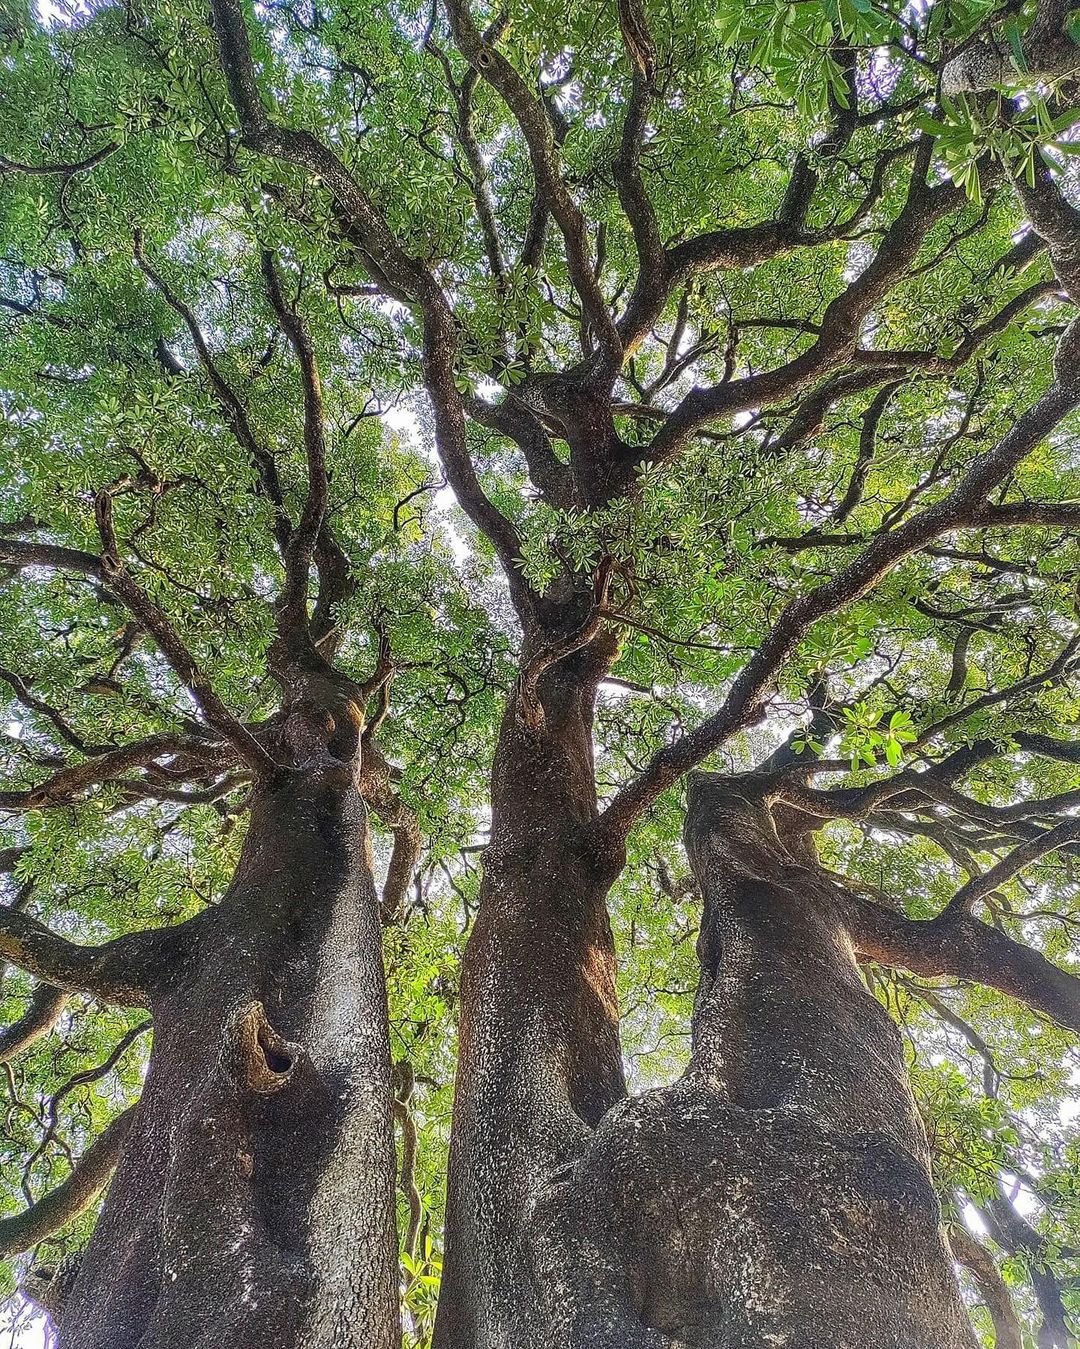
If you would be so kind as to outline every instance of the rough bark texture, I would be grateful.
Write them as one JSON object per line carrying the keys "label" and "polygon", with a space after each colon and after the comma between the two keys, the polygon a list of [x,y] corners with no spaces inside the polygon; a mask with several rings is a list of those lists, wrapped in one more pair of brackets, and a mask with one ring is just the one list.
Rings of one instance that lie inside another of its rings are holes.
{"label": "rough bark texture", "polygon": [[[929,1176],[926,1143],[906,1079],[898,1031],[862,983],[843,921],[848,897],[816,866],[805,838],[780,839],[763,797],[750,782],[695,775],[686,842],[705,903],[699,946],[701,977],[694,1018],[692,1063],[678,1084],[615,1103],[600,1119],[582,1116],[576,1133],[564,1129],[555,1070],[532,1023],[518,1053],[535,1056],[537,1119],[559,1146],[544,1145],[529,1124],[529,1185],[520,1184],[522,1165],[513,1152],[485,1153],[491,1134],[475,1123],[478,1108],[494,1108],[490,1094],[470,1111],[469,1180],[498,1198],[488,1217],[473,1199],[472,1231],[494,1251],[493,1236],[505,1236],[498,1283],[480,1260],[467,1262],[474,1316],[442,1329],[446,1347],[562,1345],[570,1349],[760,1349],[771,1345],[793,1349],[968,1349],[975,1343],[957,1291]],[[560,972],[566,988],[585,987],[569,954],[556,966],[532,943],[533,965]],[[532,888],[534,914],[546,912],[551,903],[538,872]],[[502,1226],[507,1177],[515,1178],[513,1222]],[[516,1102],[506,1113],[509,1128],[518,1119]],[[509,1306],[528,1309],[513,1325]],[[503,1022],[503,1041],[521,1028]]]}
{"label": "rough bark texture", "polygon": [[435,1340],[440,1346],[526,1346],[545,1332],[534,1320],[538,1291],[528,1284],[528,1215],[552,1172],[579,1156],[591,1129],[626,1091],[618,1039],[614,952],[605,899],[619,865],[599,847],[591,730],[594,692],[611,653],[585,650],[554,667],[538,683],[544,723],[539,733],[524,729],[512,703],[502,726],[492,781],[492,842],[485,855],[480,907],[463,962],[459,1059],[449,1177],[445,1268]]}
{"label": "rough bark texture", "polygon": [[150,1069],[134,1126],[74,1288],[58,1319],[61,1349],[315,1349],[315,1345],[386,1349],[398,1342],[394,1167],[387,1018],[377,901],[371,873],[365,811],[349,767],[325,756],[317,766],[283,773],[256,799],[238,873],[222,903],[177,931],[163,953],[163,978],[153,997],[155,1036]]}
{"label": "rough bark texture", "polygon": [[1066,0],[1037,0],[1033,22],[1027,34],[1015,40],[1019,48],[1019,54],[1005,31],[991,32],[967,45],[963,51],[945,65],[942,75],[942,92],[947,95],[984,90],[1037,80],[1045,82],[1075,80],[1080,74],[1080,48],[1066,28],[1066,20],[1072,7]]}

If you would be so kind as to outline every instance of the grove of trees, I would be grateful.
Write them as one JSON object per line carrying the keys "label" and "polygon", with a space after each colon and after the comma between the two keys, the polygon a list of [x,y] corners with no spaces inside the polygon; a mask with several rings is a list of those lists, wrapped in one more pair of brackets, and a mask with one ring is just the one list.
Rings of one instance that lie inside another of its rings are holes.
{"label": "grove of trees", "polygon": [[888,1349],[1065,1349],[1080,1323],[1080,14],[1065,0],[228,0],[4,0],[0,8],[0,1083],[0,1289],[11,1321],[72,1349]]}

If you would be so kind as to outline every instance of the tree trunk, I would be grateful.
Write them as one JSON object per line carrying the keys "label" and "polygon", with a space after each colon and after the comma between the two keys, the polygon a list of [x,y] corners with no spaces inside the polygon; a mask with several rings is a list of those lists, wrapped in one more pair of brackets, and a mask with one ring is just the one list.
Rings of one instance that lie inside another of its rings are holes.
{"label": "tree trunk", "polygon": [[318,768],[284,773],[256,799],[237,875],[221,904],[163,938],[163,977],[152,999],[155,1030],[150,1069],[135,1123],[71,1294],[59,1315],[59,1344],[65,1349],[310,1349],[320,1346],[387,1349],[398,1344],[398,1283],[388,1026],[380,931],[364,809],[349,767],[326,758]]}
{"label": "tree trunk", "polygon": [[1049,1243],[1020,1213],[1004,1192],[979,1207],[980,1215],[992,1238],[1002,1250],[1025,1261],[1040,1315],[1036,1338],[1037,1349],[1072,1349],[1079,1341],[1070,1327],[1062,1296],[1062,1288],[1049,1260]]}
{"label": "tree trunk", "polygon": [[763,793],[748,782],[697,773],[691,787],[686,843],[704,901],[691,1065],[679,1083],[625,1102],[602,1121],[579,1162],[554,1184],[533,1211],[533,1243],[548,1301],[548,1344],[605,1349],[689,1345],[720,1349],[881,1349],[968,1349],[974,1343],[942,1237],[923,1133],[906,1078],[898,1031],[863,986],[844,927],[846,893],[816,866],[804,838],[780,839]]}
{"label": "tree trunk", "polygon": [[[702,971],[692,1024],[693,1060],[680,1082],[627,1100],[618,1063],[611,948],[603,897],[617,869],[590,832],[591,761],[584,749],[587,716],[562,743],[577,774],[557,775],[557,756],[543,763],[508,720],[500,750],[492,856],[486,859],[484,904],[468,954],[448,1218],[447,1273],[437,1339],[440,1349],[765,1349],[970,1349],[974,1342],[944,1243],[922,1127],[908,1086],[898,1031],[862,983],[844,926],[848,894],[817,866],[807,839],[790,830],[780,839],[762,785],[698,773],[693,783],[685,840],[705,903],[698,951]],[[578,783],[578,795],[560,794],[559,782]],[[521,814],[512,815],[514,791],[524,799]]]}
{"label": "tree trunk", "polygon": [[614,951],[605,900],[621,862],[601,848],[592,752],[592,717],[596,686],[612,654],[605,648],[581,651],[547,671],[538,688],[544,723],[538,732],[524,729],[513,701],[504,718],[493,767],[491,844],[485,853],[480,906],[463,961],[458,1066],[449,1172],[444,1272],[434,1343],[444,1349],[520,1349],[546,1339],[535,1312],[543,1291],[533,1284],[528,1215],[553,1174],[580,1155],[594,1126],[626,1091],[618,1039]]}

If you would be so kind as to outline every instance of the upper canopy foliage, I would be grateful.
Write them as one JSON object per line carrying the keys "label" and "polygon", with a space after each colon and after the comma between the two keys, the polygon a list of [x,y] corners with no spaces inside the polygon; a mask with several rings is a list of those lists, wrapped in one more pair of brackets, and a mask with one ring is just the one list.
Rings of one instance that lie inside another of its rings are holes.
{"label": "upper canopy foliage", "polygon": [[[684,1053],[696,917],[678,844],[680,775],[711,753],[717,768],[786,770],[791,802],[821,819],[823,859],[915,921],[959,910],[1078,974],[1079,550],[1080,236],[1075,169],[1075,22],[1066,5],[829,0],[651,4],[372,5],[163,0],[38,9],[15,1],[0,20],[6,91],[0,114],[0,560],[0,671],[5,729],[0,835],[12,903],[81,943],[181,921],[220,896],[236,857],[257,738],[283,707],[273,655],[289,542],[312,496],[310,355],[318,368],[329,497],[313,561],[314,637],[349,681],[370,681],[379,759],[395,766],[370,786],[377,825],[405,843],[385,899],[395,1055],[412,1065],[425,1238],[407,1295],[418,1340],[428,1332],[451,1080],[457,964],[472,912],[496,719],[514,690],[527,720],[537,674],[607,625],[620,634],[619,658],[601,691],[596,737],[601,803],[630,850],[611,908],[622,960],[624,1045],[638,1085],[666,1076]],[[1077,1299],[1076,1046],[1042,1011],[1080,1028],[1072,986],[1054,1000],[1020,969],[1006,998],[878,933],[871,983],[905,1027],[949,1213],[980,1205],[1024,1323],[1048,1325]],[[48,1189],[139,1087],[142,1015],[74,994],[8,1071],[3,1207],[13,1213]],[[17,1022],[35,982],[13,968],[1,1012]],[[1002,988],[1006,963],[982,955],[965,972]],[[1000,1199],[1000,1178],[1022,1187],[1029,1227]],[[80,1217],[58,1239],[77,1246],[88,1224]]]}

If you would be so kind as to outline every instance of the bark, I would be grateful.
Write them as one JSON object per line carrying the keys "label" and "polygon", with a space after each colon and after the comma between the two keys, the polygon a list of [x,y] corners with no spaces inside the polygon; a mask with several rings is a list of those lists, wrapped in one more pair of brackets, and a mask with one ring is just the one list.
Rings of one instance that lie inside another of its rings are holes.
{"label": "bark", "polygon": [[[157,931],[138,932],[95,946],[82,946],[68,941],[13,905],[0,909],[0,957],[60,991],[85,993],[105,1001],[133,1007],[149,1006],[147,989],[153,966],[160,960],[164,942]],[[34,1019],[37,1014],[32,1007],[28,1013]]]}
{"label": "bark", "polygon": [[1080,1032],[1080,978],[1056,966],[1038,951],[1012,939],[998,928],[976,919],[957,906],[946,907],[936,918],[916,921],[855,894],[848,895],[847,930],[859,953],[869,959],[927,977],[951,976],[997,989],[1056,1019],[1062,1026]]}
{"label": "bark", "polygon": [[151,1000],[156,1034],[145,1088],[98,1225],[58,1320],[61,1349],[247,1349],[340,1346],[386,1349],[399,1342],[392,1117],[385,987],[365,812],[351,768],[324,755],[302,771],[283,771],[257,794],[237,876],[222,903],[168,936]]}
{"label": "bark", "polygon": [[[704,902],[691,1064],[679,1083],[629,1102],[605,1119],[575,1171],[572,1203],[552,1196],[546,1252],[553,1274],[562,1276],[567,1340],[574,1345],[695,1345],[733,1349],[772,1344],[798,1349],[887,1344],[922,1349],[956,1349],[974,1344],[944,1245],[922,1129],[907,1082],[898,1031],[862,984],[843,922],[843,898],[815,866],[805,837],[781,837],[761,795],[745,782],[696,773],[691,788],[685,842]],[[560,1233],[583,1229],[593,1271],[585,1281],[560,1252]]]}
{"label": "bark", "polygon": [[1075,80],[1080,74],[1080,47],[1065,26],[1072,6],[1065,0],[1037,0],[1032,28],[1018,41],[1019,57],[1005,31],[991,32],[973,43],[946,64],[942,73],[942,92],[947,95],[979,91],[1038,81]]}
{"label": "bark", "polygon": [[[675,1085],[624,1100],[612,1079],[603,1115],[579,1110],[577,1128],[566,1128],[565,1092],[539,1004],[514,1021],[524,980],[498,1026],[501,1062],[533,1066],[533,1087],[497,1102],[508,1124],[496,1154],[466,1093],[476,1081],[477,1046],[470,1045],[459,1085],[457,1177],[450,1232],[476,1239],[485,1256],[467,1261],[471,1317],[440,1325],[442,1346],[553,1346],[569,1349],[763,1349],[868,1349],[885,1344],[912,1349],[971,1349],[974,1341],[956,1286],[930,1179],[926,1142],[905,1073],[899,1032],[863,985],[845,926],[846,895],[817,868],[805,836],[780,837],[762,794],[743,782],[698,773],[692,786],[685,842],[704,901],[691,1066]],[[570,989],[584,987],[572,957],[553,963],[535,936],[565,890],[567,853],[557,877],[534,873],[528,951],[535,986],[543,985],[540,966]],[[488,934],[507,906],[500,893],[489,899]],[[465,1234],[461,1225],[463,1172],[472,1188]],[[446,1263],[460,1297],[463,1257]],[[589,1029],[582,1024],[575,1054],[582,1057]],[[486,1106],[495,1111],[496,1086],[488,1080]],[[501,1237],[501,1268],[495,1270],[495,1237]]]}
{"label": "bark", "polygon": [[434,1342],[445,1349],[484,1345],[519,1349],[548,1339],[537,1314],[539,1291],[530,1283],[530,1213],[553,1173],[580,1154],[592,1128],[626,1092],[618,1040],[614,951],[605,900],[621,862],[600,848],[592,751],[592,716],[596,685],[606,670],[612,652],[594,646],[548,668],[536,687],[543,714],[539,731],[525,730],[513,701],[504,718],[493,767],[491,843],[485,854],[480,906],[463,961],[458,1069],[448,1181],[444,1273]]}

